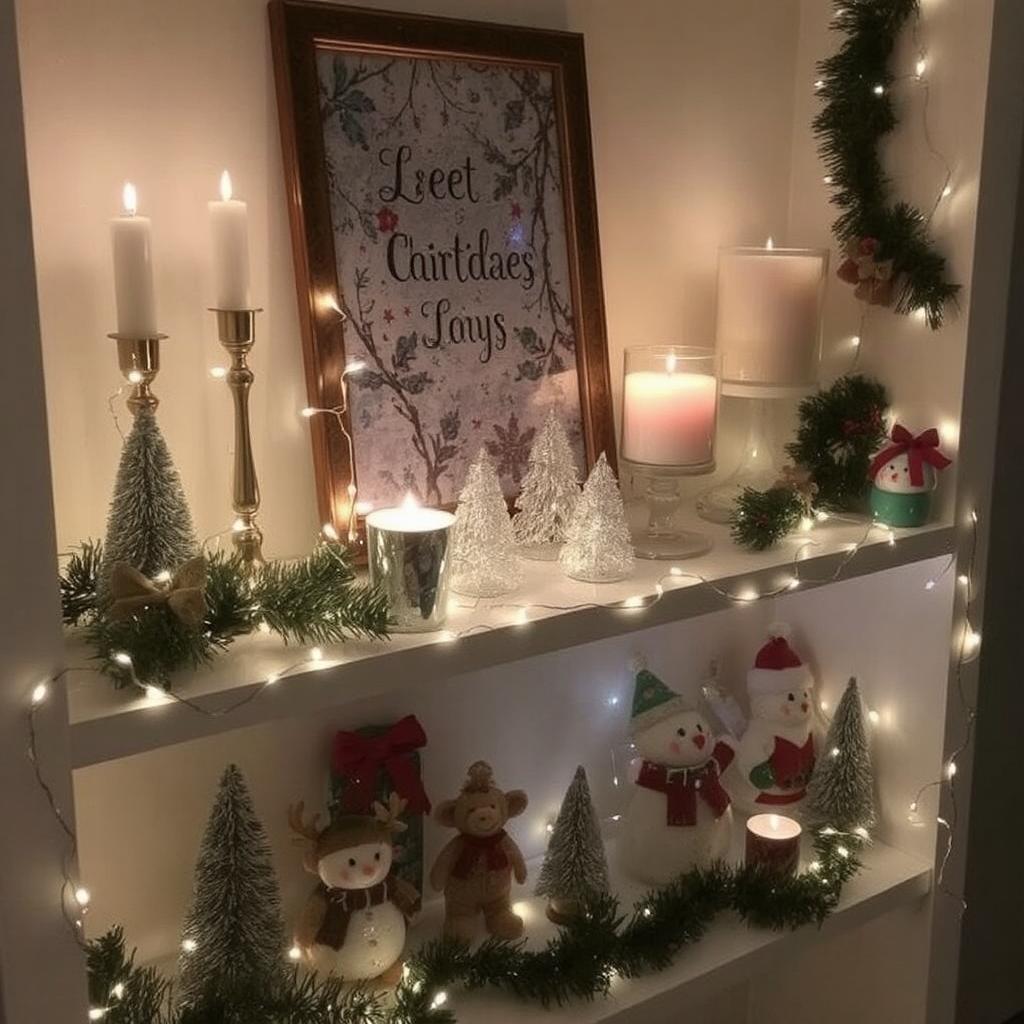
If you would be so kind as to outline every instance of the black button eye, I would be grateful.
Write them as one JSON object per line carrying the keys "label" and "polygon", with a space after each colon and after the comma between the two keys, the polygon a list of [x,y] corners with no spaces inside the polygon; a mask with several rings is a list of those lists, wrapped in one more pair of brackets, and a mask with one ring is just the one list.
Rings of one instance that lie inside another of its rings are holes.
{"label": "black button eye", "polygon": [[702,725],[698,723],[697,728],[698,731],[702,733],[704,732]]}
{"label": "black button eye", "polygon": [[355,867],[356,865],[356,861],[354,858],[350,858],[348,863],[350,867]]}
{"label": "black button eye", "polygon": [[685,737],[686,733],[685,729],[681,728],[677,729],[677,735],[681,737]]}
{"label": "black button eye", "polygon": [[795,697],[793,693],[789,693],[787,699],[792,702],[795,701]]}
{"label": "black button eye", "polygon": [[375,860],[379,862],[381,860],[381,856],[380,852],[376,852],[378,853],[375,853]]}

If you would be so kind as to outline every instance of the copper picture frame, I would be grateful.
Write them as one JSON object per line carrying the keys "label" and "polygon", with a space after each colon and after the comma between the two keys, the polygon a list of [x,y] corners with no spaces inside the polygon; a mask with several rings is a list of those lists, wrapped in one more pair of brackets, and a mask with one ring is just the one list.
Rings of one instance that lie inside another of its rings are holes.
{"label": "copper picture frame", "polygon": [[360,497],[381,495],[388,504],[404,487],[426,503],[450,506],[462,482],[458,472],[482,445],[496,455],[506,496],[513,497],[539,417],[552,405],[564,414],[585,472],[602,452],[616,462],[582,35],[291,0],[271,0],[269,11],[309,404],[316,409],[339,409],[343,400],[342,372],[357,359],[367,368],[348,379],[350,405],[342,418],[317,415],[310,419],[320,515],[342,532],[359,520],[352,484],[358,481]]}

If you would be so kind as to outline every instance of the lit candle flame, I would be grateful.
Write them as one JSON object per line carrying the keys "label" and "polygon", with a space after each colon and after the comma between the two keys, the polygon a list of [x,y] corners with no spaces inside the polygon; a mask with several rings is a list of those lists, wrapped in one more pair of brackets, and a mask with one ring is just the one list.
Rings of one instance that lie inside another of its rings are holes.
{"label": "lit candle flame", "polygon": [[411,510],[420,508],[420,504],[411,492],[407,492],[407,493],[401,504],[401,508],[405,510]]}
{"label": "lit candle flame", "polygon": [[136,216],[137,206],[137,192],[135,186],[130,182],[125,182],[122,194],[122,202],[123,212],[125,216],[132,217]]}
{"label": "lit candle flame", "polygon": [[671,374],[675,372],[677,364],[677,357],[674,353],[670,353],[666,359],[666,369],[669,374]]}
{"label": "lit candle flame", "polygon": [[222,173],[219,184],[221,199],[225,202],[231,201],[233,195],[232,184],[229,172],[225,169]]}
{"label": "lit candle flame", "polygon": [[774,244],[773,237],[769,236],[766,243],[766,249],[771,250],[775,248]]}

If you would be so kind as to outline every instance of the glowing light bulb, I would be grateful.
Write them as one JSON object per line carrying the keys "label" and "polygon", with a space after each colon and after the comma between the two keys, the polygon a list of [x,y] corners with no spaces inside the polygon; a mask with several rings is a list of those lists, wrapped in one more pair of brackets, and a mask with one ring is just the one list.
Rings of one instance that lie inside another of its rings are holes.
{"label": "glowing light bulb", "polygon": [[814,90],[819,91],[824,88],[825,84],[824,80],[819,79],[814,82]]}
{"label": "glowing light bulb", "polygon": [[966,588],[970,585],[970,580],[967,574],[960,574],[957,578],[957,582],[962,586]]}
{"label": "glowing light bulb", "polygon": [[873,91],[876,96],[881,96],[885,94],[885,90],[884,85],[878,84],[873,87]]}
{"label": "glowing light bulb", "polygon": [[140,384],[143,380],[143,374],[138,370],[131,370],[127,376],[129,383],[136,384]]}
{"label": "glowing light bulb", "polygon": [[316,414],[318,410],[312,407],[306,407],[301,410],[301,415],[305,418],[311,418]]}
{"label": "glowing light bulb", "polygon": [[792,576],[786,585],[788,590],[794,590],[800,587],[801,582],[798,577]]}
{"label": "glowing light bulb", "polygon": [[228,371],[225,367],[217,365],[210,368],[209,370],[209,374],[211,378],[219,380],[224,379],[227,375]]}
{"label": "glowing light bulb", "polygon": [[135,217],[138,206],[136,187],[130,182],[125,182],[122,192],[122,201],[123,215],[129,217]]}
{"label": "glowing light bulb", "polygon": [[197,942],[193,939],[187,938],[182,941],[181,946],[182,950],[186,953],[193,953],[197,948]]}
{"label": "glowing light bulb", "polygon": [[819,704],[820,709],[823,713],[827,713],[829,709],[829,705],[827,701],[821,700]]}
{"label": "glowing light bulb", "polygon": [[332,523],[327,522],[322,525],[321,531],[324,537],[332,541],[339,541],[339,536],[337,531]]}
{"label": "glowing light bulb", "polygon": [[606,704],[610,707],[614,707],[618,705],[620,700],[619,695],[611,695],[606,700]]}
{"label": "glowing light bulb", "polygon": [[920,79],[924,74],[928,66],[927,58],[922,57],[916,62],[915,69],[916,77]]}
{"label": "glowing light bulb", "polygon": [[39,683],[33,690],[31,694],[31,705],[38,706],[44,702],[47,698],[49,693],[49,689],[46,683]]}
{"label": "glowing light bulb", "polygon": [[936,581],[933,579],[929,579],[925,585],[925,590],[930,591],[934,589],[936,585]]}
{"label": "glowing light bulb", "polygon": [[302,951],[297,945],[293,945],[288,951],[288,959],[294,962],[300,960],[302,955]]}
{"label": "glowing light bulb", "polygon": [[170,570],[164,569],[157,573],[154,577],[154,582],[165,583],[170,582],[172,575]]}
{"label": "glowing light bulb", "polygon": [[361,360],[354,360],[346,364],[342,375],[343,377],[359,373],[365,369],[367,365],[365,361]]}
{"label": "glowing light bulb", "polygon": [[88,1017],[89,1021],[100,1021],[107,1013],[107,1008],[91,1008],[88,1012]]}
{"label": "glowing light bulb", "polygon": [[319,662],[323,660],[324,656],[322,649],[319,647],[312,647],[309,651],[309,659],[314,662]]}
{"label": "glowing light bulb", "polygon": [[809,870],[813,873],[818,873],[821,869],[821,865],[819,861],[812,861],[809,865]]}
{"label": "glowing light bulb", "polygon": [[553,834],[554,830],[554,824],[550,821],[546,823],[545,828],[546,833],[549,835]]}
{"label": "glowing light bulb", "polygon": [[965,632],[963,646],[964,654],[969,655],[975,653],[981,645],[982,637],[979,632],[967,626]]}
{"label": "glowing light bulb", "polygon": [[119,665],[126,667],[130,667],[132,664],[132,660],[129,654],[119,650],[112,655],[112,660]]}
{"label": "glowing light bulb", "polygon": [[859,347],[861,343],[861,339],[859,335],[855,335],[851,337],[851,347],[855,348]]}
{"label": "glowing light bulb", "polygon": [[653,915],[653,911],[651,907],[645,906],[642,910],[642,916],[646,918],[651,918]]}
{"label": "glowing light bulb", "polygon": [[834,179],[832,175],[825,175],[822,180],[824,184],[828,185],[832,184]]}
{"label": "glowing light bulb", "polygon": [[74,897],[79,906],[84,908],[88,906],[91,900],[91,895],[88,889],[83,886],[79,886],[74,893]]}
{"label": "glowing light bulb", "polygon": [[266,683],[268,686],[276,684],[280,680],[280,675],[277,673],[272,673],[267,676]]}
{"label": "glowing light bulb", "polygon": [[957,773],[957,766],[955,761],[950,760],[946,766],[945,773],[947,779],[952,780]]}
{"label": "glowing light bulb", "polygon": [[833,747],[830,752],[830,756],[833,758],[839,757],[841,752],[839,747]]}
{"label": "glowing light bulb", "polygon": [[870,722],[874,725],[878,725],[881,719],[880,713],[875,709],[869,709],[868,714]]}
{"label": "glowing light bulb", "polygon": [[124,984],[119,982],[112,987],[111,994],[114,998],[119,999],[123,997],[125,989]]}
{"label": "glowing light bulb", "polygon": [[448,999],[447,993],[443,990],[436,993],[431,1003],[431,1009],[437,1009],[445,1005]]}
{"label": "glowing light bulb", "polygon": [[849,851],[845,846],[839,845],[841,846],[837,846],[836,851],[841,858],[846,859],[850,856]]}
{"label": "glowing light bulb", "polygon": [[953,191],[952,186],[946,185],[943,189],[941,195],[942,198],[947,198],[951,195]]}

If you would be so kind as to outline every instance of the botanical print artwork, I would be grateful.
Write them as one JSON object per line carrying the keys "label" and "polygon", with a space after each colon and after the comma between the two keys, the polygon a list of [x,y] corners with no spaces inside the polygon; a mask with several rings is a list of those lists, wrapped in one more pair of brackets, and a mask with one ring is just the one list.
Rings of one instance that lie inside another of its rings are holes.
{"label": "botanical print artwork", "polygon": [[378,506],[397,504],[408,491],[424,502],[450,505],[458,496],[469,464],[483,445],[493,457],[507,495],[518,494],[533,439],[552,407],[564,424],[582,471],[583,443],[558,131],[551,73],[529,67],[387,56],[320,49],[317,54],[322,121],[347,359],[366,362],[366,369],[349,378],[356,468],[361,497]]}

